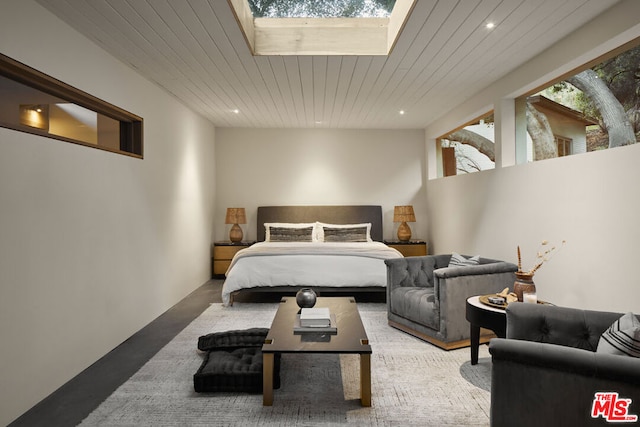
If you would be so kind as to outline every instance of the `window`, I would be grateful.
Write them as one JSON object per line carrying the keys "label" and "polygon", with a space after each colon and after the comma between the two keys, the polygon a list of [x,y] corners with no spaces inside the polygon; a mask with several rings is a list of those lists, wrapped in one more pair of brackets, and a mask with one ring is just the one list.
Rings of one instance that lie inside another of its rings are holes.
{"label": "window", "polygon": [[541,160],[634,144],[640,141],[640,81],[637,74],[640,69],[640,52],[639,39],[599,59],[549,86],[516,100],[516,141],[518,162]]}
{"label": "window", "polygon": [[572,154],[572,139],[556,135],[554,137],[558,152],[558,157],[567,156]]}
{"label": "window", "polygon": [[450,176],[460,174],[471,173],[495,168],[494,138],[494,120],[493,111],[461,127],[438,138],[437,145],[440,159],[438,176]]}
{"label": "window", "polygon": [[55,79],[3,55],[0,54],[0,126],[7,128],[69,142],[142,158],[143,151],[142,134],[142,118],[134,115]]}

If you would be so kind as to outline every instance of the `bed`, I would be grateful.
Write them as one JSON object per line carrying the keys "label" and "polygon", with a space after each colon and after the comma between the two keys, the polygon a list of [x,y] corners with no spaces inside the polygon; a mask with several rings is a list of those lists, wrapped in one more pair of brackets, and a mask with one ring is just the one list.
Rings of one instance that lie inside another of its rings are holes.
{"label": "bed", "polygon": [[257,243],[238,252],[234,257],[228,270],[222,289],[222,301],[225,306],[233,305],[233,296],[240,292],[269,292],[292,293],[303,287],[310,287],[319,292],[351,293],[358,292],[386,292],[386,269],[384,259],[399,258],[403,255],[382,243],[382,206],[368,206],[271,206],[257,207]]}

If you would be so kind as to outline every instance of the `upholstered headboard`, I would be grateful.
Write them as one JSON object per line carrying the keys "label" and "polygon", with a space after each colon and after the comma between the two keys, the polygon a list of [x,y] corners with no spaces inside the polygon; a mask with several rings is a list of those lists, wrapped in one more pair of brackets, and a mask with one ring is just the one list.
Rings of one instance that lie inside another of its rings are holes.
{"label": "upholstered headboard", "polygon": [[257,216],[257,241],[265,241],[265,232],[264,223],[276,222],[299,223],[320,221],[321,222],[336,224],[371,223],[371,238],[375,241],[382,241],[383,237],[382,226],[382,206],[365,205],[361,206],[266,206],[258,207]]}

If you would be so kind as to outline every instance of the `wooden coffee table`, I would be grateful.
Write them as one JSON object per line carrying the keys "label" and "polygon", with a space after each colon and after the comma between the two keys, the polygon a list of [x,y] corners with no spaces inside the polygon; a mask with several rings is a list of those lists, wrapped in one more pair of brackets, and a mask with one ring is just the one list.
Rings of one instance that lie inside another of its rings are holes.
{"label": "wooden coffee table", "polygon": [[299,310],[295,297],[283,297],[262,348],[263,358],[263,406],[269,406],[273,405],[273,382],[274,358],[276,354],[287,353],[360,354],[360,394],[362,406],[371,407],[371,358],[372,350],[358,311],[355,299],[351,297],[318,297],[315,307],[328,307],[336,317],[337,334],[333,335],[316,333],[306,334],[294,334],[294,320]]}

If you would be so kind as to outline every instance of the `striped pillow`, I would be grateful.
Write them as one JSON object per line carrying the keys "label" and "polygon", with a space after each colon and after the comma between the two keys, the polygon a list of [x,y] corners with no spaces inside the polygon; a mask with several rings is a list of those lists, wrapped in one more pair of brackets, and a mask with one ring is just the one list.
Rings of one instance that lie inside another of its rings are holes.
{"label": "striped pillow", "polygon": [[278,227],[269,227],[269,242],[313,242],[314,226],[309,227],[300,228]]}
{"label": "striped pillow", "polygon": [[470,258],[467,258],[457,253],[453,252],[449,263],[448,267],[457,267],[464,266],[479,265],[479,255],[474,256]]}
{"label": "striped pillow", "polygon": [[625,314],[617,320],[604,332],[599,341],[597,349],[597,353],[624,355],[635,357],[640,357],[640,322],[634,314],[630,312]]}
{"label": "striped pillow", "polygon": [[323,227],[324,235],[324,242],[367,242],[367,225],[362,227]]}
{"label": "striped pillow", "polygon": [[[265,242],[276,241],[280,242],[283,241],[309,241],[307,237],[308,229],[312,228],[311,237],[311,241],[315,241],[316,227],[316,223],[287,223],[276,222],[272,223],[264,223],[265,231]],[[275,230],[274,239],[271,238],[272,230]],[[304,231],[287,231],[286,229],[290,230],[294,229]],[[303,240],[296,240],[296,235]]]}
{"label": "striped pillow", "polygon": [[[317,222],[316,225],[317,241],[323,242],[326,241],[334,241],[332,242],[341,241],[343,242],[348,241],[362,241],[371,242],[373,241],[370,234],[371,227],[371,223],[343,224],[332,224]],[[341,238],[340,235],[346,235],[336,229],[355,229],[354,233],[358,234],[357,240],[344,240],[352,237],[347,237]],[[325,229],[334,229],[332,231],[333,237],[329,240],[325,239]],[[363,228],[365,232],[365,240],[361,240],[359,235]]]}

